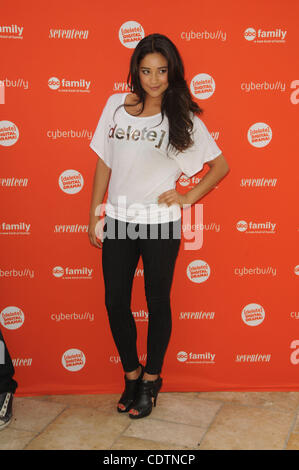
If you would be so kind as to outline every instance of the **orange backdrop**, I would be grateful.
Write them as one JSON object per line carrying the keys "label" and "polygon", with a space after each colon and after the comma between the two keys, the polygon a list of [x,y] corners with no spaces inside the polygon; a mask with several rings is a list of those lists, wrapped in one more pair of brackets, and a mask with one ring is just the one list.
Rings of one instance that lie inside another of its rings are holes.
{"label": "orange backdrop", "polygon": [[[299,354],[298,259],[298,124],[299,82],[297,57],[299,4],[291,0],[278,1],[190,0],[184,3],[167,0],[163,2],[104,2],[93,0],[40,2],[36,1],[7,2],[2,6],[0,32],[1,58],[0,150],[1,154],[1,288],[0,326],[14,363],[19,395],[74,393],[119,393],[123,386],[123,370],[110,330],[104,302],[104,286],[101,267],[102,252],[90,245],[87,233],[93,177],[98,157],[88,146],[107,98],[111,93],[127,91],[126,81],[132,49],[143,36],[156,32],[168,35],[177,46],[184,60],[187,80],[194,97],[205,111],[201,116],[232,169],[220,184],[202,199],[203,227],[197,220],[193,205],[191,222],[199,234],[202,227],[203,245],[195,250],[185,248],[187,226],[182,219],[183,236],[171,293],[173,328],[163,367],[164,391],[249,390],[298,390]],[[139,359],[145,364],[148,313],[144,290],[143,267],[140,259],[133,285],[132,310],[137,326]],[[192,188],[209,169],[207,165],[193,179],[182,175],[177,184],[178,191],[184,192]]]}

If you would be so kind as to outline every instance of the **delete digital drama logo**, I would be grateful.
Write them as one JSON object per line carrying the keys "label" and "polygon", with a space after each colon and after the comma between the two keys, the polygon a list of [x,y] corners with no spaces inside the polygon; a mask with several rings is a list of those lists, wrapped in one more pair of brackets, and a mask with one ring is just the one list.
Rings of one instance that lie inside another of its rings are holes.
{"label": "delete digital drama logo", "polygon": [[210,96],[212,96],[215,91],[215,82],[213,78],[213,77],[206,73],[201,73],[197,75],[191,80],[190,87],[190,89],[194,97],[198,99],[204,100],[210,98]]}
{"label": "delete digital drama logo", "polygon": [[12,122],[5,120],[1,121],[0,122],[0,145],[5,146],[11,146],[15,144],[18,140],[19,138],[19,131],[17,126]]}
{"label": "delete digital drama logo", "polygon": [[84,182],[82,174],[76,170],[70,169],[69,170],[65,170],[59,177],[59,186],[62,191],[68,194],[75,194],[79,192],[83,188]]}
{"label": "delete digital drama logo", "polygon": [[128,48],[135,48],[140,40],[144,38],[145,35],[143,27],[138,22],[134,21],[128,21],[122,25],[119,30],[119,39],[122,45]]}
{"label": "delete digital drama logo", "polygon": [[249,326],[255,326],[259,325],[264,321],[265,317],[265,312],[264,308],[260,305],[255,303],[252,303],[245,306],[242,311],[241,316],[244,323]]}
{"label": "delete digital drama logo", "polygon": [[62,363],[63,367],[69,371],[74,372],[81,370],[85,365],[86,361],[86,358],[84,354],[81,350],[74,348],[68,350],[63,354],[62,359]]}
{"label": "delete digital drama logo", "polygon": [[10,306],[3,309],[0,314],[0,324],[4,327],[10,330],[14,330],[19,328],[23,325],[24,321],[24,315],[23,311],[19,308],[15,306]]}
{"label": "delete digital drama logo", "polygon": [[272,131],[269,125],[268,125],[264,123],[261,122],[251,125],[247,133],[247,137],[250,144],[255,147],[260,148],[264,147],[268,145],[272,139]]}
{"label": "delete digital drama logo", "polygon": [[195,283],[200,283],[204,282],[209,278],[210,274],[210,266],[205,261],[201,260],[193,260],[187,267],[187,275],[190,280]]}

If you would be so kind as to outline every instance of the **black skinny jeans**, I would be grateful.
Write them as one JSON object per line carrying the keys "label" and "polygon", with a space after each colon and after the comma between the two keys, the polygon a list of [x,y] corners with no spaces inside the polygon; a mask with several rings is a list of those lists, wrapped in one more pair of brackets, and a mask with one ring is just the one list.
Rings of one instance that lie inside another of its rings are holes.
{"label": "black skinny jeans", "polygon": [[157,224],[140,224],[125,222],[105,216],[104,237],[102,251],[102,265],[105,288],[105,302],[112,334],[116,346],[118,350],[124,371],[129,372],[137,369],[139,365],[136,342],[137,342],[137,331],[135,321],[131,309],[131,294],[134,275],[141,254],[143,260],[145,292],[148,310],[147,362],[144,370],[150,374],[157,374],[161,372],[164,358],[171,334],[172,324],[170,298],[170,294],[175,264],[181,240],[181,220]]}

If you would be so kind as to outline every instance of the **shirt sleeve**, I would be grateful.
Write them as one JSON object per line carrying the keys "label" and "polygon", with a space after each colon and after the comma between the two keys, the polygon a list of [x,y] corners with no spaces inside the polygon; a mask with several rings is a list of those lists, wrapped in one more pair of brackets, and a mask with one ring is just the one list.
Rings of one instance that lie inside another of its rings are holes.
{"label": "shirt sleeve", "polygon": [[190,177],[191,177],[200,171],[205,163],[212,160],[221,154],[222,152],[212,137],[203,121],[194,114],[193,121],[193,126],[192,137],[194,142],[191,147],[184,151],[172,156],[177,162],[183,173]]}
{"label": "shirt sleeve", "polygon": [[108,143],[108,133],[109,131],[108,126],[109,116],[111,108],[111,102],[112,95],[108,99],[105,105],[92,138],[90,144],[90,146],[105,163],[110,169],[112,165],[111,152]]}

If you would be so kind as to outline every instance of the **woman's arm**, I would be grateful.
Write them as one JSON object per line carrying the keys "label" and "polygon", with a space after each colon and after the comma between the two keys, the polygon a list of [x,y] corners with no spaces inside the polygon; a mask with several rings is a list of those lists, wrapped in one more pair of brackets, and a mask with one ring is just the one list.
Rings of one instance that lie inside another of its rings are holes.
{"label": "woman's arm", "polygon": [[206,163],[209,165],[210,169],[203,177],[197,185],[185,194],[185,204],[193,204],[203,197],[206,194],[217,185],[217,183],[229,172],[229,167],[227,162],[221,152],[219,156],[212,160]]}
{"label": "woman's arm", "polygon": [[160,195],[158,199],[158,204],[162,204],[164,203],[169,206],[175,203],[179,204],[181,208],[185,205],[192,205],[200,199],[212,189],[216,186],[219,181],[228,173],[229,167],[227,162],[221,152],[221,154],[218,157],[206,163],[210,166],[210,169],[203,177],[197,185],[186,193],[184,195],[179,193],[174,189],[165,192]]}
{"label": "woman's arm", "polygon": [[96,216],[96,209],[103,201],[108,185],[111,173],[111,169],[105,164],[103,160],[99,157],[96,167],[93,184],[92,196],[89,215],[89,226],[88,233],[91,244],[97,247],[101,248],[102,246],[97,240],[95,229],[97,223],[101,218],[98,210]]}

